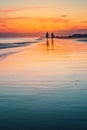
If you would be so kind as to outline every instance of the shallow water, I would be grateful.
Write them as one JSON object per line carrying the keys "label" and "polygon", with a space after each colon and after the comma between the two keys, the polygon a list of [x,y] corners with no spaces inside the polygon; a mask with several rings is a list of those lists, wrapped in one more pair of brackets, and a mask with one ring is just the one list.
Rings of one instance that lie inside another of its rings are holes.
{"label": "shallow water", "polygon": [[[65,40],[55,39],[52,42],[50,39],[47,41],[41,41],[41,42],[20,48],[21,47],[15,48],[10,48],[6,50],[9,54],[10,55],[3,55],[0,59],[0,130],[38,130],[46,130],[50,129],[55,130],[87,130],[87,100],[86,102],[87,96],[87,44],[83,42],[79,42],[72,40]],[[15,53],[10,53],[8,52],[13,51],[14,49]],[[1,53],[5,53],[3,48]]]}

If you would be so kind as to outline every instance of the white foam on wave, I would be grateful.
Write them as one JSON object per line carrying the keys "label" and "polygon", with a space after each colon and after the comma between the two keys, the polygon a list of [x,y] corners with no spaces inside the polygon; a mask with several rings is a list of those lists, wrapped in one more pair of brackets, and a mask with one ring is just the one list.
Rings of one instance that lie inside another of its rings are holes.
{"label": "white foam on wave", "polygon": [[34,44],[39,42],[44,39],[38,38],[0,38],[0,58],[7,55],[19,52],[23,50],[23,47],[27,46],[26,47],[32,44]]}

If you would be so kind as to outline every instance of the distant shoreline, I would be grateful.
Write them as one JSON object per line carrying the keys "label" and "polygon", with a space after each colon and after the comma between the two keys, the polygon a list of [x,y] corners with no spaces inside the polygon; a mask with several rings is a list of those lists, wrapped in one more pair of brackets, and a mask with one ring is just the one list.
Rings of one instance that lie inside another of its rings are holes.
{"label": "distant shoreline", "polygon": [[73,35],[63,36],[54,36],[57,38],[68,39],[72,39],[83,38],[87,38],[87,34],[71,34]]}
{"label": "distant shoreline", "polygon": [[76,41],[85,42],[86,44],[87,40],[87,39],[82,39],[84,40],[81,39]]}

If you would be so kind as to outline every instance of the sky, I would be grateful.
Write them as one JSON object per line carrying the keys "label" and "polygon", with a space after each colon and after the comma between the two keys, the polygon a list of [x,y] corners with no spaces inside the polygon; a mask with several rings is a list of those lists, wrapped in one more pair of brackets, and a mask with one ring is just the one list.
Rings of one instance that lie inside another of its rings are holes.
{"label": "sky", "polygon": [[67,35],[75,33],[87,33],[87,0],[0,0],[0,35],[1,37],[8,36],[6,37],[13,36],[39,36],[44,35],[44,33],[48,31],[49,33],[53,32],[57,35]]}

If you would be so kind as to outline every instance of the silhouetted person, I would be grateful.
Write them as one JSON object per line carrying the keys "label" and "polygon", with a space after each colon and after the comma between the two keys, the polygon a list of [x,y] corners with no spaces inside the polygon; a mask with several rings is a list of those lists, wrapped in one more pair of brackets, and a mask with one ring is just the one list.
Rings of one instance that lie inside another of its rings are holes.
{"label": "silhouetted person", "polygon": [[51,34],[51,38],[53,39],[55,37],[53,31]]}
{"label": "silhouetted person", "polygon": [[52,50],[54,50],[54,41],[52,37]]}
{"label": "silhouetted person", "polygon": [[46,36],[47,40],[49,37],[49,33],[47,31]]}

